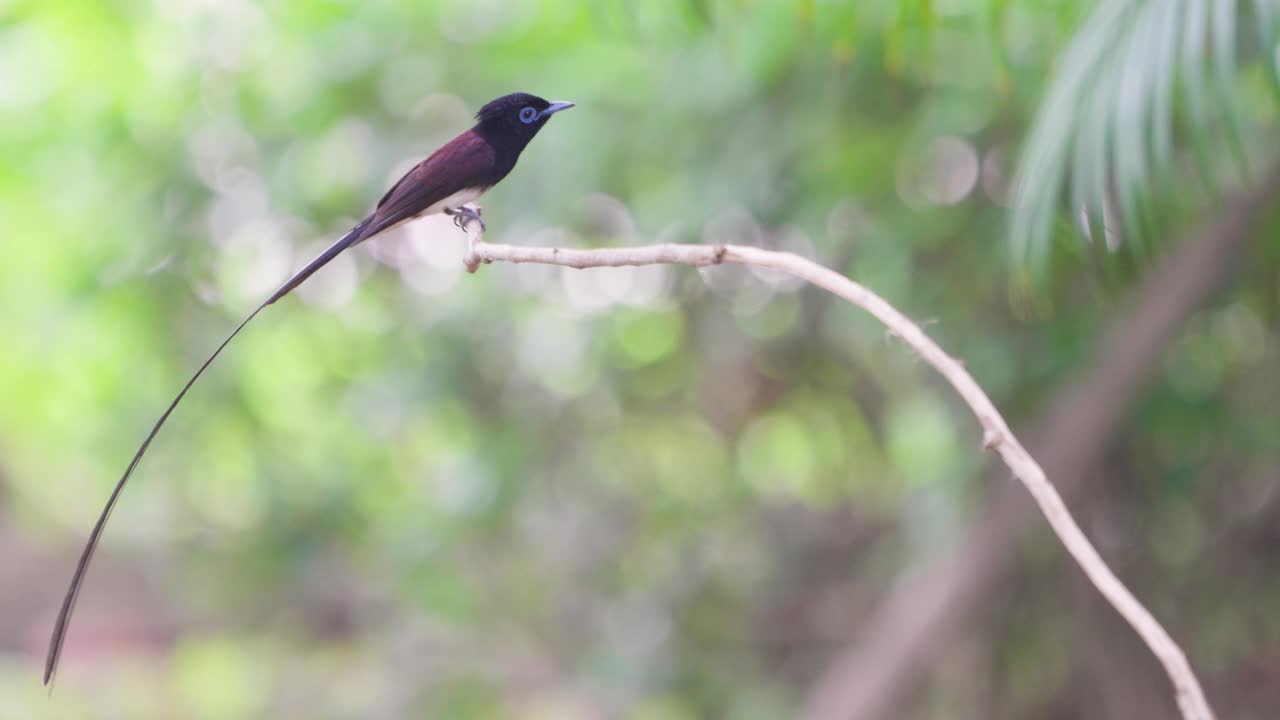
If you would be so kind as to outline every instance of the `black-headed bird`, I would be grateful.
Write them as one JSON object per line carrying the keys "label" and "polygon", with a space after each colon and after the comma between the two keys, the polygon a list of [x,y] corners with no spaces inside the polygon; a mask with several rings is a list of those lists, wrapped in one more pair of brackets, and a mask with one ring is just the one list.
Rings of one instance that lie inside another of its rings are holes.
{"label": "black-headed bird", "polygon": [[424,216],[441,213],[452,215],[461,228],[468,222],[483,222],[476,211],[466,206],[507,176],[512,170],[522,152],[551,116],[574,105],[569,102],[551,102],[527,93],[514,93],[496,99],[480,108],[473,127],[457,136],[410,170],[388,190],[369,215],[286,282],[241,322],[201,365],[153,426],[114,488],[83,549],[53,629],[46,661],[44,684],[49,684],[54,677],[68,631],[69,623],[88,568],[107,521],[125,485],[158,432],[198,378],[227,345],[260,311],[282,298],[343,251],[402,224]]}

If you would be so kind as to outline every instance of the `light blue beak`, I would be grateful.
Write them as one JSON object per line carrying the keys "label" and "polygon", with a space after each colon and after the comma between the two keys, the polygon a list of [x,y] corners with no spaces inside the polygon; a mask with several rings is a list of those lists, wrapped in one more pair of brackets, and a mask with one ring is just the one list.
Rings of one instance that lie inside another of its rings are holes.
{"label": "light blue beak", "polygon": [[550,105],[539,114],[539,118],[545,118],[564,110],[571,108],[575,106],[574,102],[562,101],[550,102]]}

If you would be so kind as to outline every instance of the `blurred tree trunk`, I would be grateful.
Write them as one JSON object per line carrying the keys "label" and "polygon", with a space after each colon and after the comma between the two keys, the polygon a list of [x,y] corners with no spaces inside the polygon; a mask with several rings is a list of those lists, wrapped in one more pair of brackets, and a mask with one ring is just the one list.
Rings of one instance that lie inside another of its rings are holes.
{"label": "blurred tree trunk", "polygon": [[[1190,317],[1207,304],[1234,274],[1246,252],[1253,229],[1280,191],[1280,169],[1278,165],[1258,184],[1231,197],[1217,220],[1174,247],[1145,279],[1097,343],[1090,359],[1069,379],[1043,414],[1029,425],[1029,448],[1061,492],[1068,496],[1082,492],[1100,475],[1094,470],[1116,432],[1158,376],[1159,361]],[[941,653],[971,622],[992,589],[1000,585],[1029,529],[1036,528],[1041,538],[1044,523],[1020,484],[1011,481],[1003,466],[988,475],[995,489],[967,536],[956,542],[954,551],[937,559],[931,566],[908,573],[861,625],[867,633],[833,659],[809,694],[806,717],[812,720],[851,720],[892,716],[895,706]]]}

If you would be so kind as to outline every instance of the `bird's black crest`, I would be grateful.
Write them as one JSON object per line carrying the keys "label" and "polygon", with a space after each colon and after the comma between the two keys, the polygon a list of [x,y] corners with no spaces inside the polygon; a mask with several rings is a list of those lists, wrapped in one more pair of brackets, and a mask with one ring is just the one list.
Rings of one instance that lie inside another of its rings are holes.
{"label": "bird's black crest", "polygon": [[491,101],[483,106],[476,114],[476,119],[481,122],[500,119],[514,111],[527,106],[531,106],[536,110],[540,111],[549,107],[550,102],[540,97],[527,93],[520,92],[503,96]]}

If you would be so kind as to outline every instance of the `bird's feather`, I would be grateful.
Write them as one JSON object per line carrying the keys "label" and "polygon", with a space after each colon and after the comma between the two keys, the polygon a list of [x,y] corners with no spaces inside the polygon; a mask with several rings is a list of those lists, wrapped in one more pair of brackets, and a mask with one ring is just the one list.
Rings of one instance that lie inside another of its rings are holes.
{"label": "bird's feather", "polygon": [[445,202],[458,201],[460,205],[477,196],[494,183],[495,151],[489,143],[473,131],[467,131],[442,147],[403,176],[381,199],[373,213],[295,274],[246,318],[201,365],[152,428],[115,487],[96,523],[79,559],[71,584],[57,617],[46,661],[44,681],[47,685],[55,674],[76,600],[106,524],[128,480],[155,437],[186,394],[211,363],[240,331],[261,311],[286,295],[343,251],[398,225],[426,214],[443,211]]}
{"label": "bird's feather", "polygon": [[475,199],[497,181],[493,177],[497,154],[492,145],[472,129],[461,134],[416,165],[396,182],[381,198],[372,214],[355,227],[349,234],[331,246],[292,277],[268,301],[268,305],[282,298],[344,250],[404,223],[425,215],[441,212],[448,207],[457,207]]}
{"label": "bird's feather", "polygon": [[541,110],[551,108],[551,104],[534,96],[518,92],[485,105],[476,127],[463,133],[410,170],[383,196],[372,213],[293,276],[237,326],[193,374],[151,429],[115,486],[93,529],[80,557],[54,626],[50,641],[44,675],[45,685],[52,683],[63,649],[75,604],[106,524],[124,487],[159,431],[197,380],[229,343],[265,308],[286,295],[335,257],[351,247],[414,218],[458,207],[474,199],[506,176],[514,166],[516,159],[546,118],[533,125],[506,117],[509,113],[523,110],[531,103]]}
{"label": "bird's feather", "polygon": [[493,176],[498,163],[497,152],[491,143],[473,130],[469,130],[456,137],[406,173],[380,200],[368,224],[355,244],[414,218],[444,210],[443,202],[460,193],[474,191],[473,199],[502,178]]}

